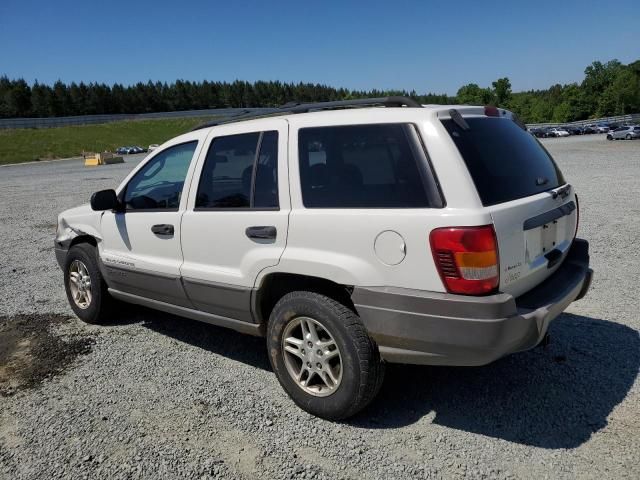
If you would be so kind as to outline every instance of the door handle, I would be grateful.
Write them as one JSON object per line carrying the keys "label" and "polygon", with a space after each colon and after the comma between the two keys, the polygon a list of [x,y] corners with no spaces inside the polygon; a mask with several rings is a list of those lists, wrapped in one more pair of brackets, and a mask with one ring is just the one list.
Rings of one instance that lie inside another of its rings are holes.
{"label": "door handle", "polygon": [[174,226],[169,224],[158,224],[152,226],[151,229],[152,232],[157,235],[174,235]]}
{"label": "door handle", "polygon": [[251,239],[258,239],[275,240],[277,235],[277,231],[275,226],[252,226],[246,228],[245,232],[247,236]]}

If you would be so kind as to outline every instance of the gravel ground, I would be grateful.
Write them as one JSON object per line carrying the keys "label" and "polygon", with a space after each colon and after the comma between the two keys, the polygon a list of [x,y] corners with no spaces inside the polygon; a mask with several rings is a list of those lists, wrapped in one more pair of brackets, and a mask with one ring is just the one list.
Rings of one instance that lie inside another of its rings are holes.
{"label": "gravel ground", "polygon": [[329,423],[302,412],[287,398],[271,372],[262,340],[143,309],[124,310],[109,326],[88,326],[74,318],[68,306],[52,247],[56,213],[86,201],[92,191],[117,185],[136,161],[91,169],[76,161],[0,167],[0,476],[13,479],[32,478],[395,478],[640,478],[639,312],[640,142],[608,142],[601,135],[544,140],[580,196],[581,216],[580,235],[591,242],[592,265],[596,273],[591,293],[551,324],[552,345],[515,355],[481,368],[462,368],[390,366],[380,395],[370,407],[347,423]]}

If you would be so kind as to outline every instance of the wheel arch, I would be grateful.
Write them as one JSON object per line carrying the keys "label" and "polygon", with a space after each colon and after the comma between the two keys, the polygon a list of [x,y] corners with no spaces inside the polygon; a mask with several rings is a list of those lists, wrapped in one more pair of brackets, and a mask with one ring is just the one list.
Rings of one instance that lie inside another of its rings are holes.
{"label": "wheel arch", "polygon": [[260,285],[254,292],[252,296],[252,310],[256,322],[264,325],[268,322],[271,312],[278,301],[285,295],[294,291],[309,291],[325,295],[341,303],[353,311],[357,313],[356,309],[351,299],[351,295],[353,291],[353,286],[340,284],[325,278],[321,277],[290,273],[275,272],[265,275],[262,279]]}
{"label": "wheel arch", "polygon": [[93,236],[88,234],[82,234],[73,238],[69,244],[69,249],[76,245],[84,243],[91,244],[92,246],[97,248],[98,243],[97,239]]}

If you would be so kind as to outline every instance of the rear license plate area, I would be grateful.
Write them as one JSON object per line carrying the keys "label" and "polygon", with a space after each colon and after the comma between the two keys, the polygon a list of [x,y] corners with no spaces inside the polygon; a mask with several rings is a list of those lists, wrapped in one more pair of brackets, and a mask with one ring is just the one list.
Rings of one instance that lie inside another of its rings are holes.
{"label": "rear license plate area", "polygon": [[548,259],[544,256],[556,248],[558,237],[558,221],[553,221],[539,227],[525,231],[525,241],[526,245],[525,260],[531,267],[535,267],[542,263],[546,263]]}

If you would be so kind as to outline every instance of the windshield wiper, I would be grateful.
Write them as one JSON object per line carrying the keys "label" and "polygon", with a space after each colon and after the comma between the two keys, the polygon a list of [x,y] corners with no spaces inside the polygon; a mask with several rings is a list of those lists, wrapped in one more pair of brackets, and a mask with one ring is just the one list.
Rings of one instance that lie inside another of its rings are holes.
{"label": "windshield wiper", "polygon": [[552,198],[556,199],[559,196],[564,199],[568,196],[571,190],[571,186],[570,184],[566,184],[566,185],[558,189],[551,192],[552,194]]}

